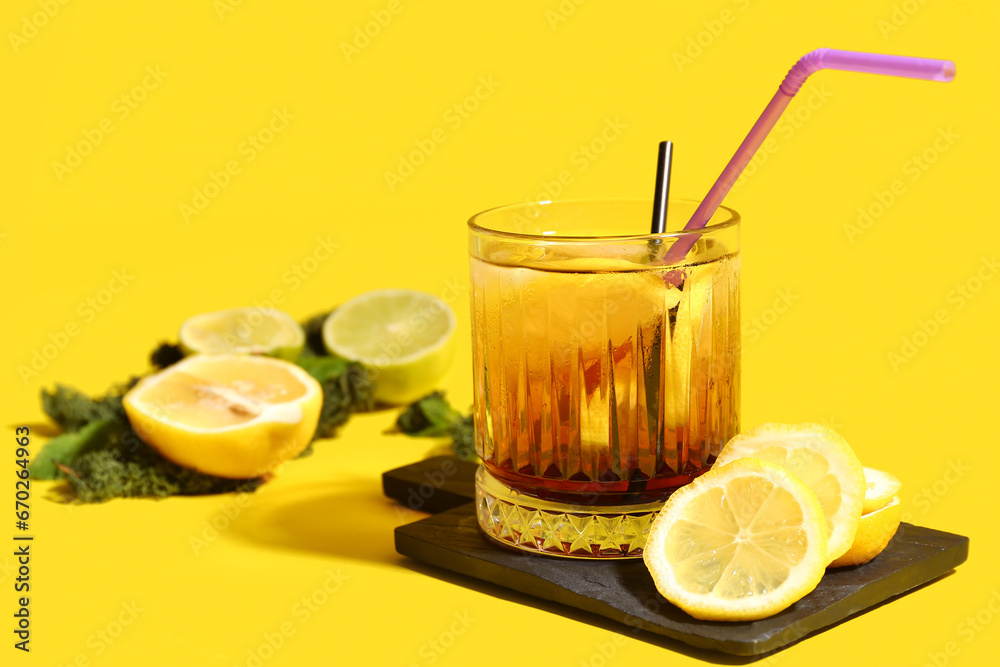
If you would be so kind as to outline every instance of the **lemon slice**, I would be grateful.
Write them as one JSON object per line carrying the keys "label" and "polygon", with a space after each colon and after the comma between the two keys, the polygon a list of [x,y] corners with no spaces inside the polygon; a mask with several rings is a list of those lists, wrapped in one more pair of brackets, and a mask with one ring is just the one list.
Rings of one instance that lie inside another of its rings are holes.
{"label": "lemon slice", "polygon": [[744,458],[716,468],[675,492],[668,500],[650,528],[643,558],[661,594],[693,617],[705,620],[743,621],[764,618],[781,611],[814,589],[822,577],[826,566],[827,529],[824,513],[814,493],[785,468],[766,461]]}
{"label": "lemon slice", "polygon": [[243,353],[262,354],[292,361],[298,358],[304,345],[305,335],[300,325],[287,313],[276,309],[260,307],[245,307],[205,313],[191,317],[182,324],[179,334],[181,344],[187,353]]}
{"label": "lemon slice", "polygon": [[867,514],[883,507],[891,501],[898,493],[901,487],[901,482],[893,474],[874,468],[864,467],[863,469],[866,485],[865,495],[862,513]]}
{"label": "lemon slice", "polygon": [[794,425],[765,424],[735,436],[722,450],[715,465],[723,465],[738,458],[751,456],[769,461],[785,467],[802,480],[817,496],[827,518],[829,536],[828,559],[832,561],[845,553],[853,543],[865,497],[865,481],[862,465],[849,445],[838,433],[823,425],[806,423]]}
{"label": "lemon slice", "polygon": [[123,397],[123,404],[131,424],[141,439],[175,463],[209,474],[232,478],[252,478],[271,472],[282,463],[297,456],[310,442],[315,431],[322,405],[322,392],[319,383],[298,366],[278,359],[247,355],[220,354],[216,355],[194,355],[142,380]]}
{"label": "lemon slice", "polygon": [[453,338],[456,322],[452,309],[441,299],[420,291],[401,289],[385,289],[369,291],[345,302],[335,309],[323,324],[322,332],[325,345],[332,354],[361,363],[368,367],[375,384],[374,397],[379,401],[398,404],[412,402],[432,390],[451,364],[454,354]]}
{"label": "lemon slice", "polygon": [[849,550],[831,563],[829,567],[837,567],[864,564],[868,562],[884,550],[898,529],[901,519],[901,507],[899,496],[894,496],[884,506],[871,512],[862,515],[855,539]]}

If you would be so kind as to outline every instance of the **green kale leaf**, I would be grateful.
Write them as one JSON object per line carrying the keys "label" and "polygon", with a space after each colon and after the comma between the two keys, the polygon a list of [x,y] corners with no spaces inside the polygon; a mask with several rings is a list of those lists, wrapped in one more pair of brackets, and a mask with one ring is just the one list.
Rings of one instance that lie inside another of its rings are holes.
{"label": "green kale leaf", "polygon": [[396,421],[397,426],[402,433],[415,437],[433,437],[447,435],[452,423],[462,418],[461,413],[452,408],[444,396],[443,392],[436,391],[427,395],[408,406],[399,416]]}
{"label": "green kale leaf", "polygon": [[297,363],[320,383],[323,391],[323,402],[319,421],[314,439],[319,439],[333,437],[339,427],[345,423],[353,413],[371,410],[374,406],[373,385],[366,368],[358,363],[330,356],[300,357]]}
{"label": "green kale leaf", "polygon": [[305,335],[305,345],[302,353],[302,357],[318,356],[326,356],[329,354],[323,341],[322,328],[325,321],[332,311],[318,314],[300,323],[303,328]]}
{"label": "green kale leaf", "polygon": [[452,440],[452,450],[461,460],[474,461],[478,459],[475,449],[475,434],[472,414],[464,415],[449,404],[443,392],[435,391],[407,406],[396,420],[396,425],[400,432],[413,437],[429,437],[450,436]]}
{"label": "green kale leaf", "polygon": [[65,431],[76,431],[93,421],[102,420],[110,420],[125,424],[129,423],[122,404],[122,396],[138,382],[138,378],[133,378],[128,382],[115,386],[104,396],[93,399],[74,388],[65,385],[57,384],[53,392],[42,389],[42,406],[45,413]]}
{"label": "green kale leaf", "polygon": [[184,358],[185,354],[183,349],[180,345],[167,342],[162,342],[150,355],[150,363],[156,368],[161,370],[179,361]]}
{"label": "green kale leaf", "polygon": [[83,452],[103,447],[114,429],[116,422],[104,419],[100,419],[85,425],[80,430],[61,434],[50,439],[43,447],[28,466],[30,476],[35,479],[52,480],[60,477],[59,464],[66,465]]}
{"label": "green kale leaf", "polygon": [[103,447],[88,450],[75,457],[71,463],[60,467],[77,498],[84,503],[104,502],[113,498],[138,497],[162,498],[174,495],[202,495],[253,491],[264,481],[260,478],[232,479],[205,474],[169,461],[152,448],[141,441],[131,428],[117,433],[106,441]]}

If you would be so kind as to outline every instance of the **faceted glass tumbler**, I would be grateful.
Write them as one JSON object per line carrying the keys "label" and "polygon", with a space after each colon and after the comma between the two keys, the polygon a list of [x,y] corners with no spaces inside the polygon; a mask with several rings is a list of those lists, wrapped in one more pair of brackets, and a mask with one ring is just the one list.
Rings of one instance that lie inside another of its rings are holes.
{"label": "faceted glass tumbler", "polygon": [[[469,223],[476,447],[482,462],[477,478],[477,513],[480,526],[490,538],[518,549],[568,557],[625,558],[641,556],[650,522],[671,492],[708,469],[724,443],[739,431],[740,330],[739,321],[739,216],[734,210],[720,207],[706,227],[696,232],[633,234],[649,226],[650,202],[623,200],[546,202],[505,206],[475,215]],[[698,203],[672,199],[666,228],[681,228]]]}

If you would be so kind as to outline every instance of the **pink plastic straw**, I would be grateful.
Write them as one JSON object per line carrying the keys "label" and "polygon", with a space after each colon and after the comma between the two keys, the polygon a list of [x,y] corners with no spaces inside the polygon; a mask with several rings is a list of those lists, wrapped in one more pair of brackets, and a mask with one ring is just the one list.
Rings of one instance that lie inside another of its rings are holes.
{"label": "pink plastic straw", "polygon": [[[811,52],[801,58],[789,71],[771,100],[684,228],[688,230],[703,228],[713,215],[776,123],[791,100],[811,74],[823,69],[830,69],[888,75],[945,82],[954,79],[956,68],[953,61],[889,55],[821,48]],[[674,263],[684,257],[697,240],[698,234],[680,239],[670,248],[665,259],[669,263]]]}

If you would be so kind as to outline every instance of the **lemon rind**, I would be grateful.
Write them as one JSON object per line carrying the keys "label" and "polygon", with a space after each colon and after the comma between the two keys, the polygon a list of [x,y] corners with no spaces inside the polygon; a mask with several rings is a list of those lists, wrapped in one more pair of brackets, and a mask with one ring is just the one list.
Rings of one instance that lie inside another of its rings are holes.
{"label": "lemon rind", "polygon": [[885,505],[862,516],[859,526],[859,534],[863,531],[870,533],[870,529],[862,524],[867,517],[871,522],[878,514],[894,515],[887,525],[892,526],[891,532],[887,530],[876,535],[867,534],[864,544],[853,544],[849,550],[829,564],[828,567],[833,568],[861,565],[871,561],[883,551],[898,531],[901,520],[902,511],[900,498],[897,494]]}
{"label": "lemon rind", "polygon": [[[873,512],[891,503],[893,497],[897,496],[903,485],[896,476],[883,470],[866,466],[863,468],[866,484],[866,493],[863,508],[863,515]],[[869,477],[869,471],[887,482],[891,493],[887,493],[883,491],[880,495],[869,497],[867,493],[867,484]]]}

